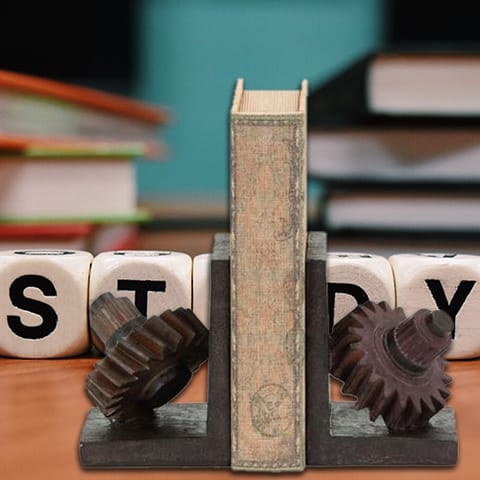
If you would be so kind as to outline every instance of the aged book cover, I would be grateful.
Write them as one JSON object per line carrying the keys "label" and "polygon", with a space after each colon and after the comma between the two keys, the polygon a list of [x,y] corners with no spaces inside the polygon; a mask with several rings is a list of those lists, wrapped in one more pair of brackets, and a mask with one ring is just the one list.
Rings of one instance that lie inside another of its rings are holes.
{"label": "aged book cover", "polygon": [[304,350],[304,280],[306,237],[306,110],[307,82],[303,82],[300,91],[263,91],[243,90],[243,80],[238,80],[231,112],[231,213],[232,217],[231,312],[232,331],[231,344],[232,468],[237,470],[300,471],[305,467],[304,418],[305,409]]}

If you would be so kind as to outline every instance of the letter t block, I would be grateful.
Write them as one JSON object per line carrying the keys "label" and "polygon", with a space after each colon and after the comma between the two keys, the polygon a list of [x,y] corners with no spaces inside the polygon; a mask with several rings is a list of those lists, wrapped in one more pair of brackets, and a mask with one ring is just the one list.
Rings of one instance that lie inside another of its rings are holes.
{"label": "letter t block", "polygon": [[136,306],[141,313],[146,316],[160,315],[163,311],[180,307],[191,308],[192,284],[192,261],[189,255],[177,252],[132,250],[100,253],[93,261],[90,280],[90,304],[103,293],[110,292],[116,297],[128,297]]}

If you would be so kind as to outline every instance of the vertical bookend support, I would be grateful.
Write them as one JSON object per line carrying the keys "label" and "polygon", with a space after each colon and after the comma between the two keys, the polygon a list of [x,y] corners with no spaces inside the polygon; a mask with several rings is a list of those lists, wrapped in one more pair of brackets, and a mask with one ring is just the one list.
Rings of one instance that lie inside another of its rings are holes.
{"label": "vertical bookend support", "polygon": [[[208,404],[170,404],[157,409],[150,420],[142,424],[112,425],[95,407],[89,411],[81,436],[79,448],[81,464],[84,468],[231,467],[230,416],[230,245],[228,233],[216,235],[211,267],[211,315],[208,396]],[[447,407],[433,417],[430,428],[421,433],[397,435],[390,434],[382,421],[370,422],[366,410],[354,410],[351,402],[334,402],[330,400],[328,373],[328,315],[326,289],[326,234],[318,232],[308,234],[306,265],[306,451],[307,467],[346,466],[452,466],[457,462],[457,442],[454,411]]]}
{"label": "vertical bookend support", "polygon": [[306,277],[306,435],[307,463],[308,467],[341,466],[450,466],[456,464],[458,447],[454,412],[453,408],[445,408],[432,418],[430,427],[424,431],[411,434],[394,435],[389,433],[382,420],[373,423],[369,420],[368,411],[354,409],[351,402],[336,402],[330,400],[329,380],[328,339],[329,335],[328,310],[326,306],[326,235],[321,233],[310,233],[307,254]]}
{"label": "vertical bookend support", "polygon": [[230,467],[230,286],[229,235],[216,235],[211,264],[211,293],[212,297],[209,342],[208,385],[208,403],[178,404],[169,404],[155,410],[151,418],[143,424],[136,423],[132,424],[114,425],[96,408],[92,408],[88,414],[80,439],[79,450],[81,465],[86,468],[207,467]]}

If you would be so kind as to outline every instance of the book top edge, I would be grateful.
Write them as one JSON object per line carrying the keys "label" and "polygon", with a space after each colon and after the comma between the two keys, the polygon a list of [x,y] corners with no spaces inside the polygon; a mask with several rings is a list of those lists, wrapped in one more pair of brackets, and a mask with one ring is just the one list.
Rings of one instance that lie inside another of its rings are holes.
{"label": "book top edge", "polygon": [[149,105],[145,103],[122,96],[108,93],[90,88],[29,75],[4,70],[0,70],[0,89],[3,89],[41,96],[99,110],[108,111],[119,116],[128,117],[147,123],[156,124],[163,124],[168,122],[169,116],[165,109]]}
{"label": "book top edge", "polygon": [[239,79],[236,86],[231,113],[243,115],[264,115],[303,114],[306,110],[306,101],[308,85],[307,81],[303,80],[300,90],[244,90],[243,79]]}

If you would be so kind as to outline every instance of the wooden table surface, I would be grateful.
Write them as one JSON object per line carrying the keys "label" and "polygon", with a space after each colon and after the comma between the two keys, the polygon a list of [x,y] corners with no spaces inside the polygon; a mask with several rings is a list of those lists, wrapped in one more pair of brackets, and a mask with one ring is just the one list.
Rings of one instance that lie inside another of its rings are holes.
{"label": "wooden table surface", "polygon": [[[235,474],[227,470],[175,470],[85,471],[80,467],[77,453],[79,435],[87,412],[91,405],[83,390],[86,376],[98,358],[78,358],[55,360],[25,360],[0,358],[0,480],[32,479],[37,480],[115,479],[120,478],[158,479],[209,478],[216,479],[244,476],[251,479],[258,475]],[[408,478],[424,480],[451,479],[480,479],[480,360],[450,363],[449,372],[453,378],[452,395],[449,405],[456,409],[457,426],[459,439],[459,464],[453,468],[395,469],[310,469],[305,471],[302,478],[310,479],[319,478],[392,479]],[[141,247],[177,250],[195,254],[210,251],[212,232],[207,232],[203,235],[181,236],[187,240],[179,241],[178,235],[144,235]],[[190,402],[205,402],[207,370],[204,366],[177,401]],[[338,387],[334,384],[333,397],[339,399]]]}
{"label": "wooden table surface", "polygon": [[[85,378],[98,358],[78,358],[58,360],[22,360],[1,358],[0,366],[0,480],[28,479],[43,480],[109,479],[122,478],[159,479],[208,478],[217,479],[240,476],[227,470],[211,470],[85,471],[80,468],[77,452],[79,436],[85,416],[91,405],[83,390]],[[455,468],[419,469],[309,469],[303,474],[305,478],[347,478],[354,475],[356,480],[375,478],[390,479],[411,478],[427,480],[440,478],[457,479],[480,479],[480,360],[474,361],[452,362],[449,371],[454,379],[450,404],[456,409],[456,414],[460,448],[459,464]],[[178,400],[185,402],[205,402],[206,380],[207,373],[204,366]],[[335,384],[332,396],[340,398]]]}

